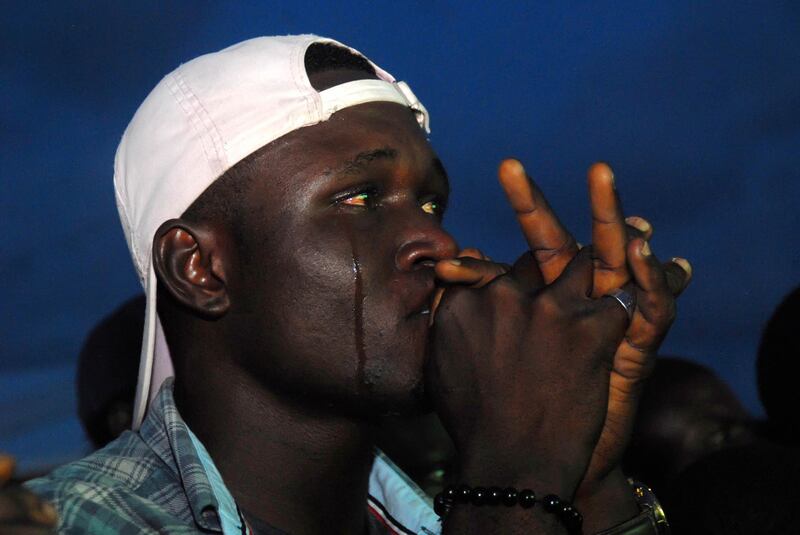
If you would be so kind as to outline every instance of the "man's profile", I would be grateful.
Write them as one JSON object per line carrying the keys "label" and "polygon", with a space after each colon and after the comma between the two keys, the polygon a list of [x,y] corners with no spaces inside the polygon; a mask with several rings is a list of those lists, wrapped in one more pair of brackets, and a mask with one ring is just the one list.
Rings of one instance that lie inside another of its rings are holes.
{"label": "man's profile", "polygon": [[[503,161],[499,175],[531,249],[513,267],[492,262],[475,251],[463,252],[441,224],[451,187],[444,167],[428,141],[429,115],[410,88],[350,48],[331,40],[308,35],[252,39],[182,65],[158,84],[136,113],[120,143],[115,164],[115,193],[126,237],[148,300],[133,429],[100,451],[29,485],[58,508],[62,533],[455,533],[574,532],[592,530],[651,522],[650,510],[640,511],[619,467],[641,385],[674,315],[674,297],[687,285],[691,269],[682,259],[660,265],[646,243],[652,231],[645,223],[626,227],[609,166],[596,164],[588,175],[593,215],[593,246],[581,248],[558,221],[517,160]],[[459,451],[462,495],[443,495],[438,508],[374,447],[374,422],[381,414],[423,411],[434,407]]]}

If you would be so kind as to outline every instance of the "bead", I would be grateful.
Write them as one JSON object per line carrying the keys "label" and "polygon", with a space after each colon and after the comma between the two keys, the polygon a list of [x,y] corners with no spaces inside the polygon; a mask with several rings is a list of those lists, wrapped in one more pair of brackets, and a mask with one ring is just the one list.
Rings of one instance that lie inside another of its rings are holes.
{"label": "bead", "polygon": [[494,486],[488,488],[486,501],[487,505],[497,505],[501,502],[503,491],[498,487]]}
{"label": "bead", "polygon": [[541,502],[545,510],[550,513],[555,513],[558,511],[561,504],[561,500],[555,495],[551,494],[544,497]]}
{"label": "bead", "polygon": [[451,502],[456,502],[458,493],[458,488],[453,485],[449,485],[444,489],[442,493],[445,499]]}
{"label": "bead", "polygon": [[520,506],[524,508],[530,508],[534,506],[536,500],[534,491],[529,489],[525,489],[519,492],[518,501]]}
{"label": "bead", "polygon": [[480,506],[485,504],[487,500],[488,492],[486,488],[482,487],[476,487],[472,489],[472,495],[471,500],[473,505]]}
{"label": "bead", "polygon": [[456,501],[460,503],[469,503],[471,499],[472,490],[469,486],[465,485],[460,485],[457,490]]}
{"label": "bead", "polygon": [[448,514],[453,502],[448,500],[443,493],[438,493],[434,499],[434,511],[438,516],[443,517]]}
{"label": "bead", "polygon": [[571,504],[565,503],[561,505],[558,515],[570,532],[575,532],[580,533],[580,529],[582,525],[582,515]]}
{"label": "bead", "polygon": [[501,502],[506,506],[511,507],[517,505],[518,493],[516,489],[512,487],[508,487],[502,491]]}

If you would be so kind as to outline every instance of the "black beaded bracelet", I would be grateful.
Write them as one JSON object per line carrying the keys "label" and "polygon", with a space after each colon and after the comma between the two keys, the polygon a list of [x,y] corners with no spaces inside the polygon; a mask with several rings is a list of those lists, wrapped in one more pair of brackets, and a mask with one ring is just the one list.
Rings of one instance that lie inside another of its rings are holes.
{"label": "black beaded bracelet", "polygon": [[[491,506],[502,505],[509,507],[518,505],[526,509],[532,508],[537,501],[535,493],[529,489],[518,491],[512,487],[502,489],[498,487],[476,487],[472,488],[466,485],[449,486],[435,496],[434,503],[434,512],[444,519],[455,504],[471,504],[477,506],[487,505]],[[539,500],[544,510],[557,516],[571,534],[580,534],[583,520],[582,515],[568,502],[561,500],[558,496],[551,494]]]}

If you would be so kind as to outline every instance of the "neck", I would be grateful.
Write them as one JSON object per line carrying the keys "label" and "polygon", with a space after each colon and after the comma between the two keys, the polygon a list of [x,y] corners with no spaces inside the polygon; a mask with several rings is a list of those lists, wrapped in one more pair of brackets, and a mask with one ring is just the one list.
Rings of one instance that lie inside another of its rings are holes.
{"label": "neck", "polygon": [[224,360],[219,359],[212,373],[194,369],[186,381],[175,380],[175,396],[181,415],[208,450],[237,504],[252,517],[293,534],[326,532],[335,525],[345,533],[363,533],[365,526],[368,479],[373,459],[372,430],[367,423],[329,411],[305,406],[270,391],[241,370],[233,367],[220,368]]}

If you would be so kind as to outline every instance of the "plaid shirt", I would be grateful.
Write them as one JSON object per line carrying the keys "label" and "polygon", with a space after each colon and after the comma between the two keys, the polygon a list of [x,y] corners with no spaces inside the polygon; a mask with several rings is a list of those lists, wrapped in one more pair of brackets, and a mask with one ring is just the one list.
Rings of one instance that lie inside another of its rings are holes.
{"label": "plaid shirt", "polygon": [[[151,405],[146,418],[138,432],[128,431],[104,448],[76,462],[60,467],[47,476],[26,483],[29,489],[51,502],[59,512],[58,532],[65,534],[186,534],[223,532],[219,502],[214,492],[230,495],[221,483],[215,488],[194,444],[190,430],[179,414],[173,398],[172,381],[168,379]],[[370,478],[367,509],[370,534],[404,534],[437,535],[441,527],[427,497],[382,454],[378,452]],[[241,532],[252,531],[245,525]]]}

